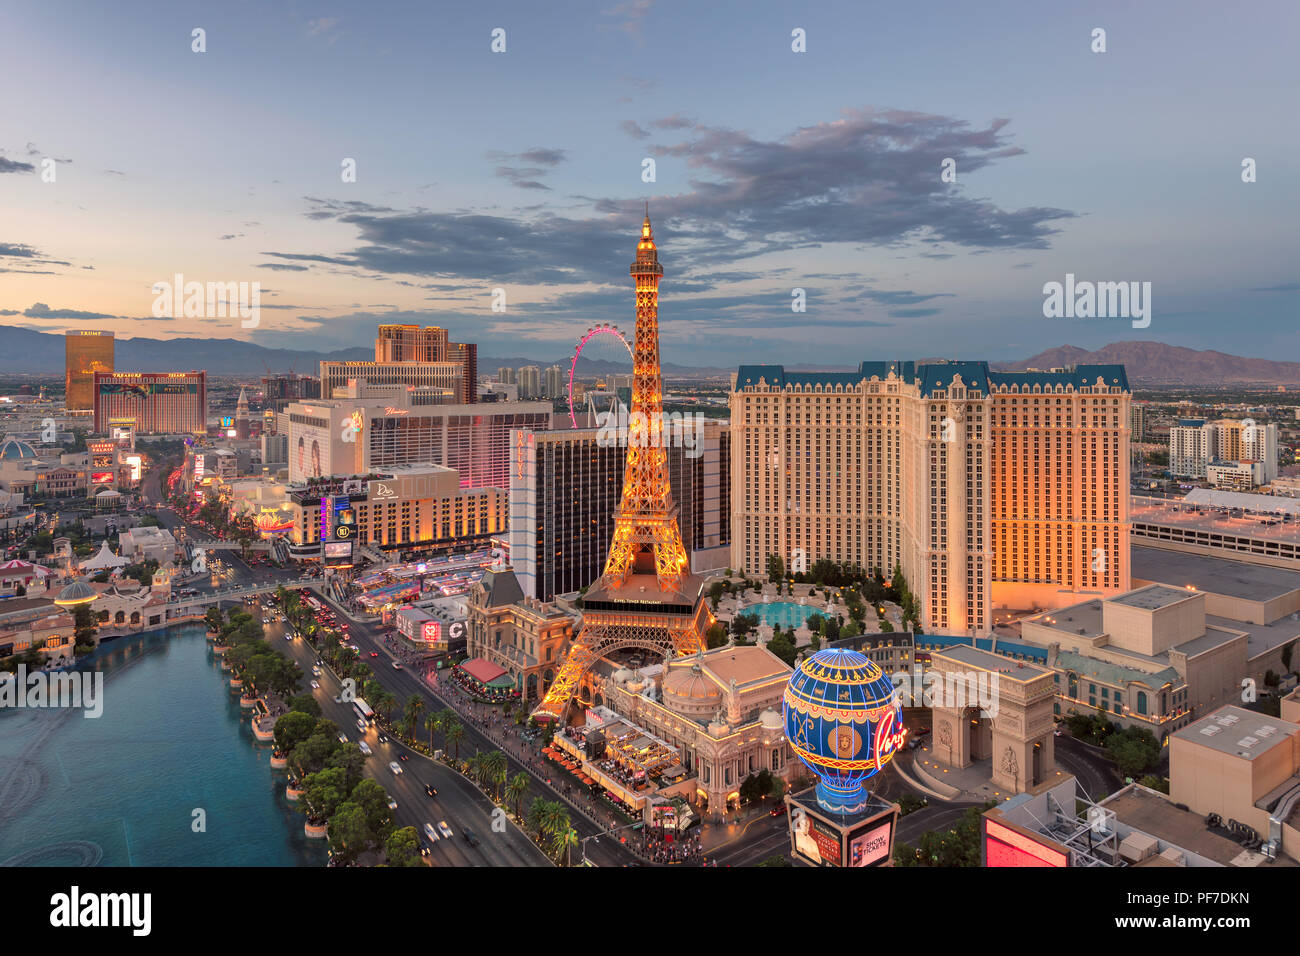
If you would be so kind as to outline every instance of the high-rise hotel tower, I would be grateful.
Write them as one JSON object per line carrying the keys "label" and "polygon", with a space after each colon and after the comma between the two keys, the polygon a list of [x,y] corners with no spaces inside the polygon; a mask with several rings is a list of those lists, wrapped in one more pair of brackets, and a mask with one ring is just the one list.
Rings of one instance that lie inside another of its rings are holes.
{"label": "high-rise hotel tower", "polygon": [[899,565],[918,601],[924,631],[954,635],[985,634],[991,629],[994,608],[1042,609],[1078,602],[1078,594],[1113,594],[1129,589],[1128,519],[1130,392],[1122,365],[1096,365],[1046,372],[992,373],[985,362],[865,362],[854,372],[787,373],[782,366],[741,366],[731,393],[732,564],[750,574],[766,574],[768,554],[780,555],[787,568],[807,567],[822,558],[889,575]]}

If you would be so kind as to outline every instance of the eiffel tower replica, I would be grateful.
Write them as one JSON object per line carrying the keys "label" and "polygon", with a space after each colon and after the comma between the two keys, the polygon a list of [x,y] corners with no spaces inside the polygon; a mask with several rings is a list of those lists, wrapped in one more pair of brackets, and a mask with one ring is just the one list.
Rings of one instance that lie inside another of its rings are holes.
{"label": "eiffel tower replica", "polygon": [[647,210],[631,273],[635,281],[636,313],[633,382],[624,482],[609,554],[602,576],[588,588],[583,601],[583,623],[555,679],[532,716],[542,720],[563,721],[583,675],[597,660],[619,649],[635,647],[659,653],[665,658],[695,654],[706,648],[706,632],[715,620],[703,597],[701,580],[691,572],[670,487],[667,459],[667,441],[662,422],[662,378],[660,370],[657,296],[662,272]]}

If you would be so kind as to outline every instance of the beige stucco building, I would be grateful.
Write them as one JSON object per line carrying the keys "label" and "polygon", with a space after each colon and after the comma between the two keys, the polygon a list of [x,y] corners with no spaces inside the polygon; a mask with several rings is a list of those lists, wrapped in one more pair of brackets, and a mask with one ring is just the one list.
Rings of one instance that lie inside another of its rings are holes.
{"label": "beige stucco building", "polygon": [[512,569],[489,569],[467,596],[467,653],[470,658],[483,658],[506,670],[514,681],[516,689],[525,701],[539,701],[550,685],[576,631],[576,616],[559,604],[544,602],[524,595]]}
{"label": "beige stucco building", "polygon": [[668,662],[666,666],[633,671],[621,667],[606,674],[598,667],[587,674],[578,698],[598,706],[602,705],[676,748],[692,785],[682,788],[697,811],[716,817],[739,804],[739,784],[748,776],[765,770],[784,781],[807,773],[786,744],[781,714],[782,694],[793,670],[762,646],[721,647]]}
{"label": "beige stucco building", "polygon": [[1274,841],[1278,851],[1300,861],[1300,725],[1235,706],[1225,706],[1172,735],[1170,743],[1170,799],[1201,815],[1217,814],[1225,823],[1232,821],[1253,829],[1262,842]]}
{"label": "beige stucco building", "polygon": [[805,569],[821,558],[885,573],[900,565],[920,605],[922,629],[938,634],[981,635],[988,633],[995,604],[1021,608],[1058,607],[1083,593],[1119,593],[1129,588],[1128,544],[1129,408],[1131,397],[1123,366],[1086,366],[1049,372],[997,373],[982,362],[864,362],[856,372],[787,373],[782,366],[741,366],[731,390],[732,565],[749,574],[766,574],[768,555],[779,555],[791,570]]}
{"label": "beige stucco building", "polygon": [[[1101,708],[1113,722],[1148,728],[1160,741],[1206,711],[1260,695],[1270,671],[1281,675],[1300,641],[1300,624],[1287,615],[1270,620],[1271,615],[1291,606],[1287,596],[1295,582],[1255,580],[1241,583],[1239,595],[1155,583],[1109,599],[1096,599],[1027,618],[1020,623],[1020,642],[1046,649],[1048,667],[1054,671],[1057,688],[1056,714],[1089,713]],[[1229,584],[1206,574],[1199,579],[1226,592]],[[1201,558],[1196,560],[1224,563],[1219,559]],[[1275,595],[1276,587],[1288,593]]]}

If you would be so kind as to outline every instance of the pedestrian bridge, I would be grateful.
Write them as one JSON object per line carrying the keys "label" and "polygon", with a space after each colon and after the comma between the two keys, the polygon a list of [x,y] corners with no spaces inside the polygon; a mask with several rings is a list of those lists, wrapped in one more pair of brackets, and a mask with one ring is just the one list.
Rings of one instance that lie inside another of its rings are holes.
{"label": "pedestrian bridge", "polygon": [[318,592],[322,589],[320,580],[315,578],[303,578],[287,581],[282,581],[261,585],[250,585],[225,588],[215,591],[191,596],[167,603],[169,617],[174,612],[211,605],[224,600],[241,600],[250,596],[272,593],[283,587],[287,590],[294,589],[309,588]]}

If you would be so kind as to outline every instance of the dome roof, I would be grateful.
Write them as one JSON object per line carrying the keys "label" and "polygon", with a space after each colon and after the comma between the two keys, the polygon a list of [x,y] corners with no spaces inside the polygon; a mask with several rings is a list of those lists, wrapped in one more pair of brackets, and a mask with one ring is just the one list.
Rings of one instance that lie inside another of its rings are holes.
{"label": "dome roof", "polygon": [[35,450],[28,443],[8,437],[0,446],[0,460],[10,460],[33,459],[37,457]]}
{"label": "dome roof", "polygon": [[769,708],[765,708],[759,715],[759,722],[761,727],[766,730],[780,730],[783,724],[782,719],[780,714]]}
{"label": "dome roof", "polygon": [[681,716],[696,719],[713,717],[722,705],[722,690],[704,675],[699,664],[695,663],[690,667],[672,667],[664,678],[662,697],[664,705]]}
{"label": "dome roof", "polygon": [[721,692],[717,685],[705,677],[697,664],[689,668],[678,668],[665,679],[664,688],[665,693],[687,700],[708,700],[716,703],[721,700]]}
{"label": "dome roof", "polygon": [[99,594],[82,579],[77,579],[60,591],[54,603],[59,606],[71,606],[92,602]]}

